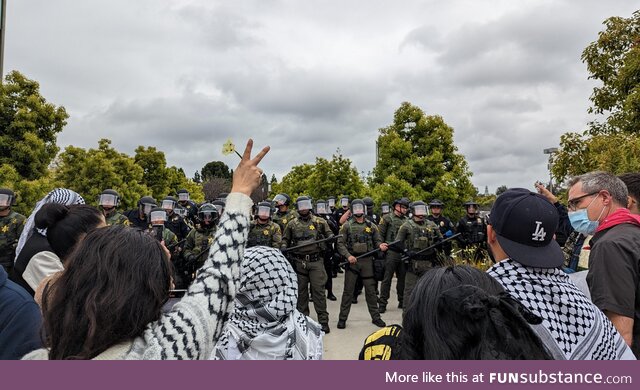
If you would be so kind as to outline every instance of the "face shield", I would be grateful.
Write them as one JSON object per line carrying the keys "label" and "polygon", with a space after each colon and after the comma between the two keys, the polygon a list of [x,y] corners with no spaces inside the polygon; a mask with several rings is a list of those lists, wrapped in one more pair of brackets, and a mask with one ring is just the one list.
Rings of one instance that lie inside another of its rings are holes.
{"label": "face shield", "polygon": [[263,219],[269,219],[271,215],[271,208],[268,206],[259,206],[257,212],[257,214],[258,218]]}
{"label": "face shield", "polygon": [[360,216],[365,214],[366,210],[366,206],[362,204],[357,203],[352,205],[352,213],[357,216]]}
{"label": "face shield", "polygon": [[327,213],[327,204],[325,203],[317,203],[316,206],[316,213],[320,215],[328,214]]}
{"label": "face shield", "polygon": [[341,198],[340,202],[342,207],[347,207],[349,204],[349,199],[347,198]]}
{"label": "face shield", "polygon": [[383,214],[386,214],[390,212],[390,207],[387,205],[382,205],[381,208]]}
{"label": "face shield", "polygon": [[163,200],[160,207],[166,210],[173,210],[175,207],[175,202],[172,200]]}
{"label": "face shield", "polygon": [[204,211],[200,213],[200,218],[201,218],[203,222],[208,223],[214,222],[216,213],[213,211]]}
{"label": "face shield", "polygon": [[178,197],[179,201],[186,201],[190,200],[190,196],[189,193],[181,193],[177,195],[179,196]]}
{"label": "face shield", "polygon": [[157,207],[155,204],[145,203],[141,205],[144,215],[149,215],[149,214],[153,208]]}
{"label": "face shield", "polygon": [[477,207],[474,205],[471,205],[467,206],[467,213],[471,214],[475,214],[477,211]]}
{"label": "face shield", "polygon": [[328,202],[328,207],[330,208],[334,208],[335,206],[335,199],[329,199]]}
{"label": "face shield", "polygon": [[11,206],[11,205],[13,198],[11,195],[5,194],[0,194],[0,207],[7,207]]}
{"label": "face shield", "polygon": [[99,205],[106,208],[115,207],[117,206],[118,197],[112,194],[101,194],[99,198]]}
{"label": "face shield", "polygon": [[160,225],[164,225],[164,223],[167,219],[167,217],[166,213],[163,209],[162,211],[154,211],[150,212],[150,218],[151,224],[155,226]]}
{"label": "face shield", "polygon": [[273,203],[277,206],[285,205],[286,201],[286,197],[280,194],[279,194],[275,196],[273,200]]}
{"label": "face shield", "polygon": [[308,200],[302,200],[297,202],[297,207],[298,211],[301,211],[312,210],[312,203],[310,199],[306,199]]}
{"label": "face shield", "polygon": [[221,205],[217,205],[217,204],[213,206],[217,209],[219,215],[221,215],[223,211],[223,207]]}
{"label": "face shield", "polygon": [[187,216],[187,210],[183,208],[177,208],[173,211],[178,215],[184,218],[185,217]]}
{"label": "face shield", "polygon": [[427,214],[427,209],[426,205],[415,205],[413,209],[413,215],[416,216],[426,216]]}

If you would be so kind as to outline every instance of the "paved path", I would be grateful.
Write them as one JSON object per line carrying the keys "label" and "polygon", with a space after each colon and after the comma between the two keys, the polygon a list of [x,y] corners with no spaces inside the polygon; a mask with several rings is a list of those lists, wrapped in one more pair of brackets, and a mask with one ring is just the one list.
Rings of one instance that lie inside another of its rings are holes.
{"label": "paved path", "polygon": [[[323,358],[326,360],[356,360],[360,351],[367,336],[380,328],[371,323],[371,318],[368,312],[364,296],[364,291],[358,298],[358,303],[352,305],[348,320],[345,329],[339,329],[336,327],[338,319],[339,308],[344,284],[344,274],[338,274],[338,277],[333,279],[333,292],[338,297],[337,301],[326,300],[330,319],[329,324],[332,332],[324,337],[324,354]],[[387,310],[381,317],[388,325],[393,324],[401,324],[402,310],[397,308],[398,303],[395,291],[395,278],[391,290],[391,296]],[[314,309],[310,308],[312,318],[317,319]]]}

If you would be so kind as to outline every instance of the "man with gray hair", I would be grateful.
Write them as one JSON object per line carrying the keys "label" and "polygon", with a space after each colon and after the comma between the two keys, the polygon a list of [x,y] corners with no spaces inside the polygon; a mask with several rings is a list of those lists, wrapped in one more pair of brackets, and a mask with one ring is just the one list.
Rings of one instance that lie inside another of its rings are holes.
{"label": "man with gray hair", "polygon": [[596,171],[572,178],[569,182],[568,204],[569,218],[574,229],[586,235],[593,234],[590,244],[589,267],[587,281],[594,304],[604,312],[639,359],[640,356],[640,216],[632,214],[627,208],[628,192],[624,182],[616,176],[609,173]]}

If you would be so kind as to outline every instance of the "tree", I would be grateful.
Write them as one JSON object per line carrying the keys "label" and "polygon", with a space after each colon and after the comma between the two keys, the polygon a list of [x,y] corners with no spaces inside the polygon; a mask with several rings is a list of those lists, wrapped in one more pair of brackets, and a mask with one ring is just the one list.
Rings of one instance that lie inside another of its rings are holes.
{"label": "tree", "polygon": [[[505,185],[500,185],[496,190],[496,196],[498,196],[507,191],[508,189],[509,188]],[[489,192],[485,190],[485,196],[490,195],[487,193]]]}
{"label": "tree", "polygon": [[387,201],[408,195],[407,188],[415,189],[414,199],[428,200],[436,196],[454,209],[477,192],[470,180],[471,173],[464,157],[458,153],[453,141],[453,129],[445,123],[442,117],[435,115],[428,116],[419,108],[405,101],[394,114],[393,123],[387,127],[379,129],[380,134],[377,141],[378,151],[378,158],[371,181],[374,192],[381,190],[379,186],[389,182],[395,183],[393,188],[385,194]]}
{"label": "tree", "polygon": [[100,193],[105,189],[114,189],[120,194],[123,210],[135,207],[139,198],[149,194],[149,190],[143,181],[144,169],[135,163],[134,158],[115,150],[111,145],[111,141],[107,139],[101,139],[98,143],[98,148],[86,150],[69,145],[56,159],[55,179],[61,186],[72,189],[82,195],[88,204],[95,204]]}
{"label": "tree", "polygon": [[227,179],[221,178],[213,178],[208,181],[203,183],[203,187],[204,197],[207,201],[212,201],[219,197],[220,193],[226,193],[230,192],[231,188],[231,181]]}
{"label": "tree", "polygon": [[154,147],[150,147],[138,146],[135,151],[135,163],[143,169],[143,176],[142,181],[150,190],[153,197],[158,200],[162,199],[169,194],[171,187],[169,180],[169,173],[166,166],[166,160],[164,152],[158,150]]}
{"label": "tree", "polygon": [[57,107],[40,95],[38,83],[27,78],[17,71],[13,71],[5,77],[5,82],[0,85],[0,164],[10,164],[22,178],[28,180],[34,180],[46,175],[47,167],[56,155],[59,149],[56,144],[57,135],[66,124],[67,114],[63,106]]}
{"label": "tree", "polygon": [[224,162],[220,161],[211,161],[204,166],[201,170],[201,176],[204,181],[208,181],[214,178],[221,178],[231,180],[233,175],[232,171]]}
{"label": "tree", "polygon": [[195,171],[193,178],[193,181],[198,184],[202,183],[202,179],[199,171]]}
{"label": "tree", "polygon": [[606,116],[604,122],[594,121],[589,124],[589,133],[593,135],[620,131],[630,133],[637,132],[640,127],[640,9],[629,18],[611,17],[604,22],[605,30],[600,32],[597,40],[588,45],[582,53],[582,60],[587,64],[587,68],[590,74],[589,78],[601,81],[602,85],[595,87],[590,98],[592,105],[588,112]]}

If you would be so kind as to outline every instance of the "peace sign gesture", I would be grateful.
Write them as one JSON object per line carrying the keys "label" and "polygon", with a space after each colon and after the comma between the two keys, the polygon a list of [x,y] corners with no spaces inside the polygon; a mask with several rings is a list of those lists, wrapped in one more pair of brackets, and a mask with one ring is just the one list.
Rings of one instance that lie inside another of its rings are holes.
{"label": "peace sign gesture", "polygon": [[231,192],[240,192],[250,196],[253,191],[260,185],[263,172],[258,166],[259,163],[271,148],[268,146],[264,147],[252,160],[251,153],[253,145],[253,140],[249,139],[240,162],[234,172]]}

